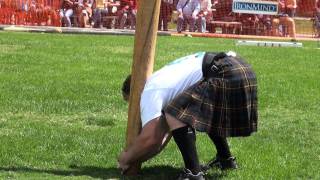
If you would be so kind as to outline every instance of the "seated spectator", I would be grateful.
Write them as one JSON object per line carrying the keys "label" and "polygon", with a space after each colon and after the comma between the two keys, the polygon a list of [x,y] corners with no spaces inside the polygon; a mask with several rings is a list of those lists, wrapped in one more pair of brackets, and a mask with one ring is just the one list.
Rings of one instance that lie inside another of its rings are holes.
{"label": "seated spectator", "polygon": [[197,16],[197,24],[198,32],[204,33],[206,30],[206,25],[208,21],[209,23],[212,18],[212,11],[211,9],[212,5],[211,0],[200,0],[200,11]]}
{"label": "seated spectator", "polygon": [[[274,36],[278,36],[282,35],[280,33],[281,30],[283,36],[286,36],[288,31],[289,36],[295,41],[296,39],[295,23],[293,18],[288,15],[288,10],[285,9],[291,9],[286,7],[283,3],[279,2],[280,8],[280,12],[272,21],[272,33]],[[291,4],[287,3],[286,5],[290,5],[287,7],[291,7]],[[290,12],[289,13],[290,15],[294,15],[294,13]],[[296,0],[292,0],[294,1]]]}
{"label": "seated spectator", "polygon": [[72,0],[62,0],[61,3],[61,7],[60,12],[61,22],[62,26],[71,27],[71,20],[70,18],[73,14],[74,1]]}
{"label": "seated spectator", "polygon": [[[113,0],[107,0],[105,6],[107,10],[108,8],[108,13],[105,15],[111,17],[111,16],[116,17],[118,16],[118,9],[120,6],[120,1],[113,2],[115,1]],[[105,22],[106,27],[109,28],[114,28],[116,25],[118,18],[114,19],[112,18],[108,18]]]}
{"label": "seated spectator", "polygon": [[257,28],[259,32],[258,31],[258,35],[269,36],[270,36],[273,34],[271,33],[272,29],[272,24],[270,15],[265,15],[259,14],[258,16],[257,14],[258,22],[258,28]]}
{"label": "seated spectator", "polygon": [[294,39],[296,39],[295,24],[294,20],[291,18],[287,16],[282,16],[278,17],[275,17],[272,21],[272,32],[273,36],[279,36],[281,35],[279,30],[281,30],[283,36],[286,36],[287,33],[286,32],[288,29],[289,36],[293,38]]}
{"label": "seated spectator", "polygon": [[316,0],[316,4],[315,11],[316,9],[315,16],[315,23],[317,32],[317,36],[320,37],[320,0]]}
{"label": "seated spectator", "polygon": [[253,14],[239,14],[239,20],[242,24],[242,34],[247,35],[256,35],[257,31],[256,33],[256,28],[258,23],[258,19],[257,15]]}
{"label": "seated spectator", "polygon": [[136,19],[137,8],[135,3],[134,0],[128,0],[126,1],[122,1],[123,5],[122,4],[122,8],[119,12],[118,15],[119,23],[119,27],[120,29],[124,29],[127,24],[129,29],[135,29]]}
{"label": "seated spectator", "polygon": [[158,30],[168,31],[168,22],[170,21],[172,13],[173,0],[161,0],[161,4],[159,18]]}
{"label": "seated spectator", "polygon": [[[238,19],[240,15],[232,12],[232,0],[223,0],[225,1],[219,0],[214,0],[213,5],[215,10],[212,15],[214,21],[230,22],[237,21],[241,21]],[[212,24],[209,29],[209,32],[214,33],[216,32],[216,28],[221,28],[222,34],[232,34],[234,33],[239,34],[239,32],[241,28],[239,25],[235,25],[219,24],[221,25],[216,24]]]}
{"label": "seated spectator", "polygon": [[79,24],[79,27],[91,27],[90,24],[89,19],[91,18],[92,14],[92,8],[93,0],[77,0],[79,1],[75,2],[76,6],[76,12]]}
{"label": "seated spectator", "polygon": [[178,33],[181,33],[184,29],[185,31],[185,27],[183,27],[184,23],[189,24],[189,32],[194,32],[195,30],[195,24],[197,16],[200,11],[200,1],[198,0],[179,0],[178,4],[177,5],[177,10],[179,14],[178,16],[177,29]]}
{"label": "seated spectator", "polygon": [[[114,2],[113,0],[96,0],[93,6],[94,6],[94,10],[93,19],[94,27],[96,28],[100,27],[101,29],[103,26],[104,21],[103,23],[102,17],[111,16],[117,16],[117,12],[119,5],[120,7],[120,2],[118,1]],[[112,19],[107,19],[106,23],[106,27],[109,28],[110,28]]]}

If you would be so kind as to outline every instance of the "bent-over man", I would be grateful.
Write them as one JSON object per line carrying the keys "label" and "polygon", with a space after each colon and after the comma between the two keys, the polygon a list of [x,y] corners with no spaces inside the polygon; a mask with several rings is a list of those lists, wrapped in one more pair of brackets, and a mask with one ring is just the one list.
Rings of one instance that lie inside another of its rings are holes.
{"label": "bent-over man", "polygon": [[[124,173],[130,166],[137,162],[142,162],[152,157],[162,150],[170,138],[171,133],[183,157],[185,168],[178,179],[204,179],[204,172],[211,167],[218,167],[224,170],[237,168],[237,164],[234,157],[231,154],[226,137],[250,136],[252,132],[257,131],[257,86],[256,77],[251,67],[233,52],[225,53],[211,53],[199,52],[188,56],[177,59],[154,73],[147,81],[141,95],[140,107],[142,126],[142,131],[133,144],[122,152],[119,157],[119,166]],[[213,159],[206,165],[201,167],[199,163],[197,152],[195,144],[196,139],[195,130],[207,133],[217,149],[217,153]],[[128,100],[130,88],[130,77],[124,82],[122,90],[124,99]]]}

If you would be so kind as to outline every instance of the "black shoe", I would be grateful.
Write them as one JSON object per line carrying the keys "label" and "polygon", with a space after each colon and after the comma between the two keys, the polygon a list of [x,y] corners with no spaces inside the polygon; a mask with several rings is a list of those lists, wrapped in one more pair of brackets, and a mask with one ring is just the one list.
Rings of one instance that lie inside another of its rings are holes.
{"label": "black shoe", "polygon": [[183,168],[183,171],[179,176],[177,179],[178,180],[205,180],[204,175],[204,174],[201,170],[198,174],[194,175],[190,170],[185,168],[184,170]]}
{"label": "black shoe", "polygon": [[217,157],[215,158],[207,163],[208,164],[202,165],[201,166],[201,170],[204,172],[208,171],[211,168],[216,167],[222,169],[220,170],[224,170],[237,169],[238,167],[238,166],[236,162],[236,158],[234,157],[230,157],[226,159],[222,158],[218,157],[220,156],[215,156]]}

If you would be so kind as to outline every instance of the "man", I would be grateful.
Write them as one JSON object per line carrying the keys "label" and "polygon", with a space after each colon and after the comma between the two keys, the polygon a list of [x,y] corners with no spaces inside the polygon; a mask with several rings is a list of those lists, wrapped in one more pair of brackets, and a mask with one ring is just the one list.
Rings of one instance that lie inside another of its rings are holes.
{"label": "man", "polygon": [[89,20],[91,18],[92,14],[92,10],[93,0],[78,0],[73,4],[75,5],[74,8],[76,13],[77,19],[77,25],[80,27],[84,27],[86,28],[91,27]]}
{"label": "man", "polygon": [[296,5],[296,0],[292,0],[292,1],[287,0],[283,2],[283,0],[280,0],[279,3],[280,8],[280,12],[278,16],[272,19],[272,32],[274,36],[279,36],[280,34],[279,30],[281,26],[282,34],[282,35],[286,36],[288,30],[289,35],[292,39],[292,41],[296,41],[296,35],[295,22],[293,18],[295,13]]}
{"label": "man", "polygon": [[72,0],[62,0],[61,3],[60,15],[62,23],[61,23],[62,25],[67,27],[71,27],[71,20],[70,18],[73,14],[74,1]]}
{"label": "man", "polygon": [[104,0],[95,0],[93,3],[92,7],[93,11],[92,22],[93,20],[93,27],[96,28],[101,28],[103,27],[102,22],[102,15],[107,14],[108,12],[108,10],[106,6],[106,1]]}
{"label": "man", "polygon": [[125,1],[121,1],[121,5],[122,9],[118,12],[119,26],[120,29],[124,29],[127,23],[129,23],[129,28],[131,29],[135,29],[136,19],[137,11],[137,7],[135,1],[131,0],[127,0]]}
{"label": "man", "polygon": [[210,21],[212,17],[212,11],[211,9],[212,5],[211,0],[200,0],[200,11],[197,18],[197,22],[198,32],[204,33],[206,30],[206,26],[207,20]]}
{"label": "man", "polygon": [[119,7],[120,5],[121,4],[117,1],[118,2],[114,2],[114,0],[96,0],[96,7],[93,16],[94,27],[97,28],[102,28],[104,23],[104,25],[108,28],[111,28],[115,26],[116,22],[112,22],[116,20],[110,19],[108,19],[104,21],[102,17],[111,16],[117,16],[118,5]]}
{"label": "man", "polygon": [[159,16],[158,29],[160,32],[162,28],[163,31],[168,31],[168,22],[169,22],[171,17],[172,11],[173,0],[161,0],[160,12]]}
{"label": "man", "polygon": [[[137,162],[142,162],[152,157],[162,150],[170,138],[171,133],[182,155],[184,162],[185,168],[179,179],[204,179],[203,172],[214,166],[223,169],[235,169],[237,166],[235,159],[230,152],[226,137],[248,136],[257,130],[257,98],[256,90],[257,88],[255,76],[249,65],[244,62],[232,52],[228,53],[210,53],[200,52],[176,60],[154,73],[147,81],[142,93],[140,104],[142,127],[142,131],[136,139],[132,146],[122,152],[119,157],[119,166],[124,173],[129,169],[131,165]],[[202,132],[206,132],[215,145],[217,150],[216,157],[206,165],[201,168],[199,162],[195,144],[195,130]],[[125,80],[122,90],[124,99],[128,100],[130,85],[130,77]]]}
{"label": "man", "polygon": [[295,16],[297,5],[297,1],[295,0],[284,0],[283,2],[283,0],[279,2],[282,9],[283,9],[282,12],[283,12],[289,16],[289,17],[293,18]]}
{"label": "man", "polygon": [[184,24],[189,24],[189,30],[190,32],[194,32],[195,30],[195,26],[196,18],[198,14],[200,11],[200,4],[199,0],[179,0],[177,7],[178,14],[177,29],[178,33],[181,33],[184,28]]}

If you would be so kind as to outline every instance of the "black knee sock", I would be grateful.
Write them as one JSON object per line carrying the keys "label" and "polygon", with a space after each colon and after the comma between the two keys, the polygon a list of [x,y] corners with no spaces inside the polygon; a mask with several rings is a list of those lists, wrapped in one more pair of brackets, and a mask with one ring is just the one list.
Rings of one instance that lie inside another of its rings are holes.
{"label": "black knee sock", "polygon": [[231,155],[231,154],[228,143],[226,138],[219,136],[209,134],[210,139],[211,139],[216,147],[218,156],[222,158],[226,159],[232,156]]}
{"label": "black knee sock", "polygon": [[200,167],[197,152],[195,143],[196,139],[195,133],[194,130],[187,126],[181,128],[173,130],[172,133],[174,139],[183,157],[184,162],[187,169],[191,170],[193,174],[196,174],[200,172]]}

